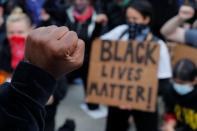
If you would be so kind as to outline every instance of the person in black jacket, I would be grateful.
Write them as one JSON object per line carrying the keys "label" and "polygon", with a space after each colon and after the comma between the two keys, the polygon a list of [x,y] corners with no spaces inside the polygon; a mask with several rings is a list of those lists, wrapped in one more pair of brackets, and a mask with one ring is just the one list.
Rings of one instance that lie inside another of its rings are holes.
{"label": "person in black jacket", "polygon": [[73,31],[69,31],[67,27],[48,26],[50,27],[42,27],[35,30],[31,32],[27,39],[25,51],[25,61],[20,63],[17,67],[13,76],[11,83],[6,83],[0,87],[0,131],[43,131],[44,127],[45,108],[44,107],[52,93],[53,93],[55,89],[56,79],[64,74],[72,71],[78,68],[82,65],[83,61],[84,51],[84,42],[78,38],[78,36]]}
{"label": "person in black jacket", "polygon": [[197,68],[195,64],[191,61],[187,59],[182,59],[175,65],[173,73],[173,79],[172,83],[167,89],[164,96],[166,111],[164,118],[165,122],[162,131],[196,131],[197,129],[197,124],[196,120],[197,116],[197,107],[196,103],[197,95]]}

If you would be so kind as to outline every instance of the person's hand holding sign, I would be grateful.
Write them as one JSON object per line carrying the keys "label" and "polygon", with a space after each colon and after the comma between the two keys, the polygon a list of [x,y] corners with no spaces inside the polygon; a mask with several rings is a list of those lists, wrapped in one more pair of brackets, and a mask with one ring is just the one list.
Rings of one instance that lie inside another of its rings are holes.
{"label": "person's hand holding sign", "polygon": [[195,12],[193,8],[189,6],[184,5],[184,6],[181,7],[179,11],[178,17],[183,21],[189,20],[190,19],[194,16]]}
{"label": "person's hand holding sign", "polygon": [[84,42],[78,38],[77,34],[75,32],[71,31],[66,27],[48,26],[50,27],[42,27],[32,31],[30,34],[27,39],[25,53],[25,59],[29,62],[43,69],[48,72],[54,77],[56,78],[65,73],[68,73],[78,68],[82,65],[84,56]]}

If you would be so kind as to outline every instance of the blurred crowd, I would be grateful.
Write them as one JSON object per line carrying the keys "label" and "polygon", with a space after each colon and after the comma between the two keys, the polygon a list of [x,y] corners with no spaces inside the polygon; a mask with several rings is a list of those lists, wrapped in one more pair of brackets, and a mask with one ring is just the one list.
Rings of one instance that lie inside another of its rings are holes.
{"label": "blurred crowd", "polygon": [[[137,131],[154,131],[158,130],[167,131],[197,131],[197,106],[195,102],[197,98],[197,89],[194,89],[197,83],[197,79],[196,65],[190,61],[185,59],[177,63],[173,70],[171,68],[169,52],[166,45],[167,40],[186,44],[193,47],[197,47],[197,0],[0,0],[0,70],[11,76],[18,63],[24,59],[24,55],[25,41],[29,32],[33,29],[39,27],[52,25],[63,26],[67,26],[71,30],[75,31],[86,44],[85,58],[83,66],[79,69],[63,77],[58,80],[58,89],[51,97],[46,105],[47,114],[46,119],[46,126],[45,131],[54,131],[55,123],[55,116],[58,104],[64,97],[67,91],[68,84],[73,84],[77,78],[81,78],[86,91],[88,74],[91,46],[94,39],[100,37],[101,39],[114,40],[126,40],[133,39],[142,42],[146,40],[148,34],[152,34],[152,40],[157,42],[160,46],[160,57],[158,73],[159,89],[159,94],[163,99],[166,105],[166,111],[164,115],[162,127],[159,127],[158,112],[150,113],[140,111],[132,110],[128,107],[121,108],[109,107],[108,111],[106,131],[127,131],[129,124],[129,116],[132,115],[136,125]],[[74,131],[75,127],[75,122],[68,119],[59,131]],[[82,107],[93,112],[99,110],[100,105],[87,103]],[[9,77],[6,81],[10,81]],[[193,118],[191,114],[196,116]]]}

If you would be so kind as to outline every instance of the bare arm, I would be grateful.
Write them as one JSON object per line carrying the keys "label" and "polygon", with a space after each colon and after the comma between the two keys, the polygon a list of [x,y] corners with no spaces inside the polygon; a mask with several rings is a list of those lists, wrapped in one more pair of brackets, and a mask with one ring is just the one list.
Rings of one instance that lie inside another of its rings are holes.
{"label": "bare arm", "polygon": [[182,6],[179,11],[179,14],[171,19],[167,22],[164,25],[161,29],[161,33],[165,36],[166,39],[178,42],[184,43],[185,41],[185,29],[180,27],[180,25],[184,23],[187,20],[193,17],[194,13],[194,11],[192,7],[186,6]]}
{"label": "bare arm", "polygon": [[183,43],[184,41],[185,43],[184,33],[185,35],[185,29],[180,27],[180,25],[184,22],[180,17],[176,16],[175,16],[166,23],[164,25],[161,29],[161,32],[164,37],[169,40]]}
{"label": "bare arm", "polygon": [[183,24],[184,21],[178,16],[176,16],[170,19],[170,20],[165,23],[161,29],[161,33],[165,36],[166,36],[173,33],[179,28],[181,24]]}

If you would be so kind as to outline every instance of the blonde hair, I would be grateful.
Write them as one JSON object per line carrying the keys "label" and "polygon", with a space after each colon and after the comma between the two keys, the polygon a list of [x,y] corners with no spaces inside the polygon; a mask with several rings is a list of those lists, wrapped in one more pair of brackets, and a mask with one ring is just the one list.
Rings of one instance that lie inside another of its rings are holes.
{"label": "blonde hair", "polygon": [[8,24],[20,21],[25,21],[28,25],[26,26],[31,26],[31,21],[29,17],[24,13],[20,7],[15,7],[17,8],[14,8],[10,15],[8,17],[6,21],[6,25],[8,26]]}

